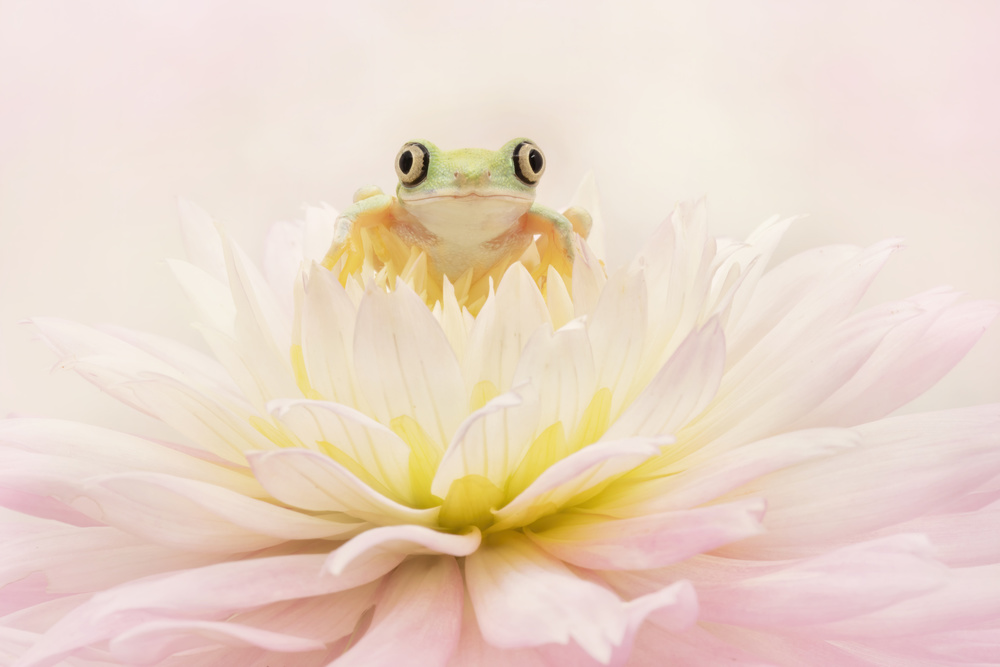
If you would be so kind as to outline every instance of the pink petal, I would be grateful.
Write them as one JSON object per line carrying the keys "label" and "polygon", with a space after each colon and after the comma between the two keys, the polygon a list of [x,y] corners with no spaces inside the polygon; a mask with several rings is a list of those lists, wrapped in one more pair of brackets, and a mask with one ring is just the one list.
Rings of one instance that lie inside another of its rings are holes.
{"label": "pink petal", "polygon": [[[667,592],[660,592],[625,603],[613,593],[599,585],[579,578],[560,562],[546,555],[517,533],[504,533],[466,558],[466,581],[481,632],[486,641],[501,648],[516,648],[568,643],[571,639],[595,660],[607,665],[614,657],[622,662],[627,658],[629,640],[644,618],[655,610],[677,604],[685,608],[688,622],[693,622],[695,605],[693,595],[682,586]],[[615,655],[615,647],[624,647],[624,654]]]}
{"label": "pink petal", "polygon": [[855,375],[817,408],[801,419],[800,424],[853,425],[881,418],[925,392],[958,363],[979,339],[996,316],[1000,305],[994,302],[975,302],[949,306],[949,302],[958,296],[948,293],[932,292],[911,299],[927,311],[889,332],[875,351]]}
{"label": "pink petal", "polygon": [[481,544],[481,533],[475,526],[463,534],[449,534],[421,526],[409,525],[379,527],[369,530],[353,538],[336,549],[329,557],[326,565],[333,574],[339,575],[360,557],[370,558],[374,554],[386,553],[404,555],[435,554],[444,554],[458,557],[471,555]]}
{"label": "pink petal", "polygon": [[862,445],[835,456],[810,462],[775,473],[748,484],[729,497],[763,496],[768,500],[767,533],[723,549],[723,553],[734,557],[787,558],[822,552],[829,544],[918,517],[956,498],[1000,472],[1000,405],[895,417],[856,428]]}
{"label": "pink petal", "polygon": [[798,421],[840,388],[866,363],[888,333],[919,315],[919,308],[909,303],[879,306],[863,312],[828,330],[810,332],[805,339],[775,341],[769,353],[775,357],[764,362],[751,354],[724,374],[717,398],[703,416],[685,430],[690,450],[701,448],[703,452],[721,452],[741,444],[797,428]]}
{"label": "pink petal", "polygon": [[526,535],[538,546],[554,557],[575,566],[591,569],[650,569],[664,566],[762,532],[761,520],[764,514],[765,504],[761,498],[700,508],[655,514],[623,520],[611,520],[599,515],[586,515],[560,517],[552,522],[552,528],[526,530]]}
{"label": "pink petal", "polygon": [[632,654],[633,663],[638,667],[657,667],[663,664],[664,656],[670,656],[670,660],[679,665],[689,665],[693,666],[718,664],[730,667],[774,667],[774,663],[764,661],[718,638],[698,625],[679,633],[667,631],[653,620],[642,626],[638,634]]}
{"label": "pink petal", "polygon": [[446,665],[459,639],[463,602],[463,586],[461,572],[453,558],[415,558],[403,563],[388,578],[376,604],[372,625],[361,639],[340,658],[331,664],[337,667],[366,667],[377,665],[432,667]]}
{"label": "pink petal", "polygon": [[851,312],[891,253],[898,248],[898,241],[888,241],[863,249],[845,245],[814,248],[793,256],[763,275],[756,286],[742,316],[730,323],[729,352],[732,363],[740,359],[765,338],[795,327],[805,327],[812,331],[820,331],[839,322]]}
{"label": "pink petal", "polygon": [[946,584],[908,602],[876,610],[863,616],[847,619],[826,625],[823,630],[829,637],[847,637],[867,639],[880,639],[975,628],[994,625],[1000,616],[1000,563],[982,566],[948,570]]}
{"label": "pink petal", "polygon": [[886,530],[925,534],[934,545],[936,558],[953,567],[964,567],[986,565],[1000,562],[1000,506],[996,506],[976,511],[960,513],[936,514],[917,518],[900,524],[895,524]]}
{"label": "pink petal", "polygon": [[53,526],[15,539],[4,539],[4,548],[0,554],[0,588],[37,572],[45,575],[47,592],[61,594],[97,591],[133,579],[163,572],[206,565],[219,561],[217,556],[185,552],[149,543],[114,528],[98,527]]}
{"label": "pink petal", "polygon": [[154,665],[169,656],[184,651],[192,651],[220,645],[237,648],[242,647],[254,647],[283,653],[316,651],[326,649],[325,642],[231,623],[188,620],[165,620],[145,623],[118,635],[110,643],[111,653],[119,660],[131,665]]}
{"label": "pink petal", "polygon": [[925,594],[943,586],[946,581],[946,568],[932,560],[932,549],[925,537],[914,535],[900,535],[853,545],[764,574],[731,582],[698,586],[702,620],[751,627],[784,628],[828,623],[865,614]]}
{"label": "pink petal", "polygon": [[73,610],[52,626],[42,639],[25,654],[19,667],[48,667],[56,664],[65,656],[79,648],[109,639],[146,622],[180,617],[220,620],[241,609],[257,607],[278,601],[322,595],[359,586],[384,575],[398,564],[400,557],[384,557],[367,560],[365,564],[340,577],[323,574],[324,554],[273,557],[223,563],[140,580],[107,590]]}

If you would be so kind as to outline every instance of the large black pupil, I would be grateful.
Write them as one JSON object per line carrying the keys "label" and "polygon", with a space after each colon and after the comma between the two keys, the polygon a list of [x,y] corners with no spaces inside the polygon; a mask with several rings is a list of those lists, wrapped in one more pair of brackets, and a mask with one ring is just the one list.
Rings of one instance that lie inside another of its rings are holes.
{"label": "large black pupil", "polygon": [[537,150],[531,149],[528,156],[528,161],[531,168],[534,172],[538,172],[542,169],[543,159],[541,153]]}
{"label": "large black pupil", "polygon": [[408,150],[400,156],[399,165],[401,170],[404,174],[408,174],[413,166],[413,156],[411,150]]}

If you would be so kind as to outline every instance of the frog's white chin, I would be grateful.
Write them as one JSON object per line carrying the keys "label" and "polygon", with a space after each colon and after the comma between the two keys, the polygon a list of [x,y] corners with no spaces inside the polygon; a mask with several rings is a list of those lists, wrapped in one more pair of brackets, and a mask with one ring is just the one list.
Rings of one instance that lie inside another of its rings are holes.
{"label": "frog's white chin", "polygon": [[508,231],[529,210],[532,200],[508,195],[487,195],[469,194],[462,196],[438,196],[402,202],[405,208],[426,230],[445,243],[454,246],[475,247],[494,239]]}

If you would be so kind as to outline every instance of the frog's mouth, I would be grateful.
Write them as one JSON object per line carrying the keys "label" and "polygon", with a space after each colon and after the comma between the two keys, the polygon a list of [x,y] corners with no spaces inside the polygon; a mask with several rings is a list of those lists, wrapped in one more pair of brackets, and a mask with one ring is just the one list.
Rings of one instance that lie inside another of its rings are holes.
{"label": "frog's mouth", "polygon": [[423,204],[437,201],[486,199],[519,203],[531,202],[534,198],[507,194],[502,194],[471,192],[464,192],[462,193],[437,194],[415,197],[400,197],[401,200],[408,204]]}

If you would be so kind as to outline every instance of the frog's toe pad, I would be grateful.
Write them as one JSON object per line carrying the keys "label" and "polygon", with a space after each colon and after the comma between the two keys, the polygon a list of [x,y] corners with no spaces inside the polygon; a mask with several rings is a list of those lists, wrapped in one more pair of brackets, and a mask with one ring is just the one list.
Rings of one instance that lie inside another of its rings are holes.
{"label": "frog's toe pad", "polygon": [[571,223],[575,232],[585,239],[589,236],[593,222],[591,215],[585,209],[578,207],[570,207],[562,213]]}

